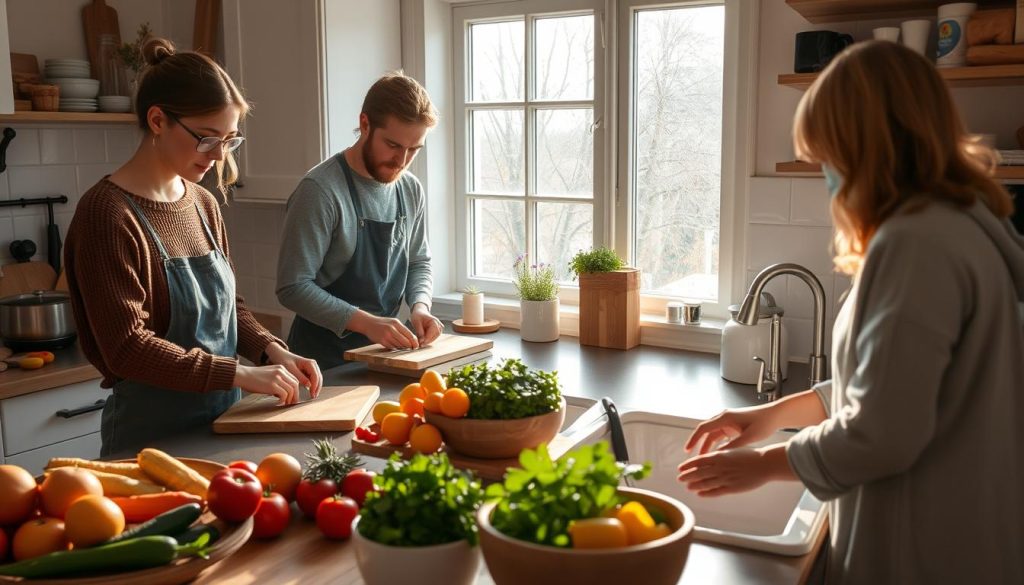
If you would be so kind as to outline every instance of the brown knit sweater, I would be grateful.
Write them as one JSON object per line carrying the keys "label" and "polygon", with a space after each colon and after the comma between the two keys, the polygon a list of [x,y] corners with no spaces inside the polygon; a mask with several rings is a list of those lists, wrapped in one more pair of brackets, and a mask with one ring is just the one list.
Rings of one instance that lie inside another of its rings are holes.
{"label": "brown knit sweater", "polygon": [[[102,387],[110,387],[119,380],[126,379],[178,390],[200,392],[229,389],[232,385],[238,361],[234,357],[214,356],[199,349],[180,346],[163,339],[169,327],[170,303],[167,280],[156,244],[130,208],[121,188],[104,178],[84,194],[77,207],[67,235],[65,251],[65,266],[80,343],[87,358],[103,375]],[[224,224],[216,199],[203,187],[186,181],[185,195],[173,203],[157,202],[128,194],[144,213],[160,237],[170,256],[204,256],[212,250],[194,205],[197,200],[222,251],[229,256]],[[266,346],[275,341],[285,345],[259,324],[238,295],[236,308],[238,323],[238,353],[257,364]]]}

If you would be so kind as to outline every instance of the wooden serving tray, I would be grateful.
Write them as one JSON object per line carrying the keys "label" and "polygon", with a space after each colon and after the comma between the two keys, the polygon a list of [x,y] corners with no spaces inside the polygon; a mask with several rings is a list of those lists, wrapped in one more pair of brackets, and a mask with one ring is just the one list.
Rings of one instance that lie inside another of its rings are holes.
{"label": "wooden serving tray", "polygon": [[344,355],[345,360],[365,362],[372,368],[386,367],[394,369],[420,371],[430,367],[489,350],[493,347],[493,341],[471,337],[442,334],[430,345],[415,350],[395,351],[389,350],[378,344],[369,345],[358,349],[346,351]]}

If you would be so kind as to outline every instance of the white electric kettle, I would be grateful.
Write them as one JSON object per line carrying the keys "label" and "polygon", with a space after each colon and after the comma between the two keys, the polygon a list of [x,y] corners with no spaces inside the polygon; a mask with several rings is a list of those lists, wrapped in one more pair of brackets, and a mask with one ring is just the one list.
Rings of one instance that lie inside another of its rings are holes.
{"label": "white electric kettle", "polygon": [[[735,318],[740,308],[739,304],[729,306],[731,317],[722,332],[720,361],[722,379],[745,384],[756,384],[759,372],[758,363],[752,359],[756,355],[768,363],[770,354],[770,326],[773,315],[777,314],[781,317],[784,313],[784,309],[776,305],[775,299],[770,293],[762,292],[758,310],[758,321],[756,325],[750,326],[739,323]],[[787,379],[789,357],[786,321],[782,319],[780,362],[783,380]]]}

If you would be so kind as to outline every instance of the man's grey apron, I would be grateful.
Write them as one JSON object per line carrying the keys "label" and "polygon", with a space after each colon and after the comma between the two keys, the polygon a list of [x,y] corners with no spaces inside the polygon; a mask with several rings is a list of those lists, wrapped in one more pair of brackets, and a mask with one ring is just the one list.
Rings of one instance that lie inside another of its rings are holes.
{"label": "man's grey apron", "polygon": [[[407,247],[406,213],[400,183],[396,183],[397,217],[395,221],[375,221],[364,216],[351,171],[343,152],[337,155],[343,171],[358,222],[356,244],[352,257],[342,275],[324,289],[330,294],[364,311],[377,316],[394,317],[398,314],[404,295],[408,274],[409,256]],[[321,369],[327,369],[344,363],[343,355],[346,350],[362,347],[371,343],[364,335],[347,331],[340,336],[297,315],[293,322],[287,342],[292,352],[317,360]]]}
{"label": "man's grey apron", "polygon": [[[163,338],[188,350],[198,348],[213,355],[234,358],[237,354],[237,323],[234,276],[227,258],[217,245],[204,214],[196,203],[196,209],[213,250],[204,257],[170,257],[161,240],[143,212],[130,197],[126,197],[133,211],[149,233],[160,253],[168,283],[170,304],[170,321],[167,333]],[[185,429],[209,424],[240,398],[240,388],[200,392],[180,391],[129,380],[122,380],[114,384],[112,395],[103,408],[101,430],[101,455],[137,450],[156,438],[177,433]]]}

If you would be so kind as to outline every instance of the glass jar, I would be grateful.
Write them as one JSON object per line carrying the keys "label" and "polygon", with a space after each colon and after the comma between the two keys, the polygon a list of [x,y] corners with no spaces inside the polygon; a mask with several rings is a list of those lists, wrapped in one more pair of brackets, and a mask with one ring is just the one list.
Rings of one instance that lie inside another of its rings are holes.
{"label": "glass jar", "polygon": [[99,40],[99,54],[100,96],[129,96],[129,89],[115,37],[111,34],[101,34]]}

